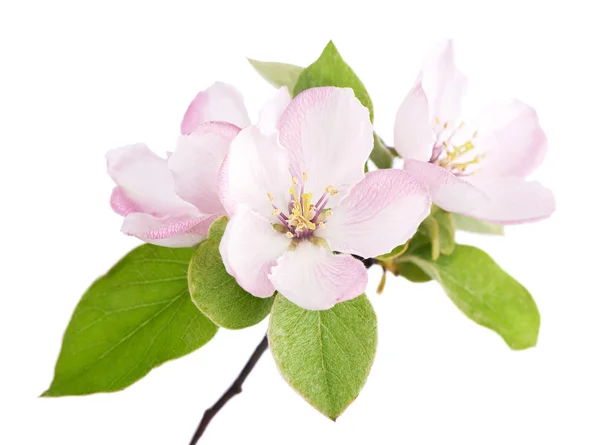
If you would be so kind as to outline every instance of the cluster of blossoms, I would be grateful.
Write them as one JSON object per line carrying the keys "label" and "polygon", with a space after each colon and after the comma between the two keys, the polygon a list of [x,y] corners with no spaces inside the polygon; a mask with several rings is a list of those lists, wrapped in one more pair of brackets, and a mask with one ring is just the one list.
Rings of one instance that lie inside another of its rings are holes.
{"label": "cluster of blossoms", "polygon": [[415,83],[398,109],[394,131],[394,147],[404,160],[403,167],[364,172],[373,146],[373,129],[368,111],[349,88],[323,87],[308,89],[293,98],[284,86],[264,105],[257,123],[252,125],[240,94],[234,87],[218,82],[195,97],[184,116],[176,149],[164,160],[142,144],[121,147],[108,153],[108,171],[117,185],[110,198],[113,209],[124,217],[123,231],[149,243],[172,247],[191,247],[204,239],[212,222],[224,215],[230,219],[219,248],[226,269],[246,291],[258,297],[270,297],[276,291],[304,309],[321,310],[363,294],[367,283],[367,271],[361,259],[380,256],[407,242],[430,212],[432,203],[447,211],[494,223],[511,224],[535,221],[548,217],[554,210],[554,195],[538,183],[525,179],[544,159],[548,143],[533,109],[519,101],[491,108],[470,125],[460,122],[460,105],[466,89],[466,78],[454,65],[452,43],[445,42],[428,58]]}

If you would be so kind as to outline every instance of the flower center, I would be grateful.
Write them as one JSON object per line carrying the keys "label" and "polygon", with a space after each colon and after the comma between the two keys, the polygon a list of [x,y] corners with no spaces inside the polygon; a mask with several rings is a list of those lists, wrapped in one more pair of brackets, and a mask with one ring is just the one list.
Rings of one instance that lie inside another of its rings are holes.
{"label": "flower center", "polygon": [[[475,147],[473,140],[477,137],[478,132],[474,131],[470,137],[465,138],[463,129],[466,123],[462,122],[457,126],[452,125],[448,122],[443,123],[436,116],[434,128],[437,136],[436,141],[434,145],[430,162],[440,166],[448,170],[458,176],[466,176],[471,175],[477,172],[477,164],[485,157],[481,154],[474,155],[473,151]],[[460,144],[454,142],[460,140]]]}
{"label": "flower center", "polygon": [[317,201],[313,204],[313,194],[304,191],[304,184],[308,179],[308,174],[302,173],[302,184],[296,177],[292,176],[292,185],[289,190],[290,196],[286,212],[280,209],[272,202],[274,197],[271,193],[267,193],[269,199],[273,208],[272,214],[277,217],[281,224],[274,224],[274,228],[279,231],[286,234],[288,238],[304,239],[310,237],[314,231],[325,226],[327,218],[332,215],[332,211],[326,208],[330,196],[336,195],[339,191],[330,185],[325,188],[325,191]]}

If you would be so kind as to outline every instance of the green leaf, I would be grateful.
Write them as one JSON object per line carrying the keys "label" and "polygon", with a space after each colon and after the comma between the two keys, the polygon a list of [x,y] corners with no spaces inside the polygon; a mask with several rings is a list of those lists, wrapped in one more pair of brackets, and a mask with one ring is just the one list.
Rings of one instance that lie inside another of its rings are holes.
{"label": "green leaf", "polygon": [[203,313],[219,326],[231,329],[239,329],[254,325],[258,323],[267,316],[271,309],[273,298],[259,298],[252,295],[240,287],[232,276],[228,274],[223,264],[219,249],[219,245],[228,221],[226,216],[214,221],[211,227],[207,239],[202,242],[193,256],[190,263],[188,274],[189,289],[194,302]]}
{"label": "green leaf", "polygon": [[188,292],[186,271],[194,249],[188,248],[173,249],[146,244],[130,252],[105,275],[97,280],[83,296],[76,308],[64,336],[62,347],[56,366],[54,380],[43,396],[83,395],[99,392],[113,392],[127,387],[164,362],[183,356],[197,349],[209,341],[215,334],[218,328],[195,307]]}
{"label": "green leaf", "polygon": [[377,326],[376,317],[372,307],[365,295],[339,304],[327,311],[311,311],[302,309],[278,294],[274,302],[269,329],[269,343],[276,363],[282,375],[291,386],[313,406],[332,420],[336,419],[358,395],[366,380],[374,360],[377,340]]}
{"label": "green leaf", "polygon": [[346,62],[342,58],[332,41],[330,41],[327,45],[318,59],[304,70],[300,75],[294,89],[294,96],[307,89],[316,87],[329,86],[352,88],[356,96],[363,105],[370,110],[371,122],[373,119],[373,105],[364,85]]}
{"label": "green leaf", "polygon": [[262,77],[274,87],[279,88],[283,86],[287,86],[291,94],[293,91],[298,79],[304,68],[295,65],[275,62],[264,62],[247,58],[250,63]]}
{"label": "green leaf", "polygon": [[497,332],[512,349],[519,350],[535,346],[539,332],[540,316],[534,300],[526,289],[502,269],[484,252],[474,247],[457,244],[452,255],[442,256],[436,261],[432,261],[426,248],[403,259],[411,261],[422,269],[433,279],[439,282],[453,302],[472,320]]}
{"label": "green leaf", "polygon": [[439,229],[438,235],[439,249],[440,253],[444,255],[450,255],[454,251],[455,245],[455,226],[452,214],[440,209],[432,216],[436,219]]}
{"label": "green leaf", "polygon": [[439,258],[440,254],[440,240],[439,233],[440,231],[439,224],[435,218],[430,214],[421,224],[418,230],[422,233],[427,235],[430,241],[431,245],[431,258],[435,261]]}
{"label": "green leaf", "polygon": [[456,228],[463,231],[468,232],[483,234],[496,235],[504,235],[504,226],[479,220],[459,214],[453,214],[453,216]]}
{"label": "green leaf", "polygon": [[378,136],[374,132],[374,146],[372,151],[370,155],[370,158],[376,166],[380,169],[391,168],[392,166],[393,156]]}
{"label": "green leaf", "polygon": [[402,276],[408,280],[415,283],[421,283],[431,281],[431,277],[424,272],[423,270],[413,263],[402,260],[395,263],[392,271],[395,276]]}
{"label": "green leaf", "polygon": [[387,260],[391,260],[397,257],[398,257],[406,252],[409,246],[408,242],[404,244],[396,247],[390,252],[386,254],[378,256],[377,259],[383,261]]}

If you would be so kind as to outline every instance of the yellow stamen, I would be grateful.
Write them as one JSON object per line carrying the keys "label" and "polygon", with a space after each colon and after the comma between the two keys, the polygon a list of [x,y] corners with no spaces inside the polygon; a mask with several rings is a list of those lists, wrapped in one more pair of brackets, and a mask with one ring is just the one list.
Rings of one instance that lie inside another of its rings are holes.
{"label": "yellow stamen", "polygon": [[272,210],[272,215],[277,215],[281,213],[282,212],[278,209],[276,208]]}
{"label": "yellow stamen", "polygon": [[462,120],[458,126],[459,129],[461,129],[465,126],[465,122],[463,121]]}
{"label": "yellow stamen", "polygon": [[293,184],[296,185],[299,183],[298,178],[294,176],[292,176],[292,180],[291,178]]}
{"label": "yellow stamen", "polygon": [[308,176],[306,172],[304,172],[302,173],[303,179],[306,182],[308,180]]}
{"label": "yellow stamen", "polygon": [[298,199],[295,188],[294,187],[290,187],[289,191],[292,196],[293,196],[294,200],[294,201],[298,201]]}
{"label": "yellow stamen", "polygon": [[449,125],[449,122],[446,121],[443,126],[444,129],[447,129]]}
{"label": "yellow stamen", "polygon": [[288,231],[286,234],[287,237],[291,239],[292,238],[295,236],[292,234],[293,233]]}
{"label": "yellow stamen", "polygon": [[332,210],[329,209],[325,211],[325,217],[328,218],[332,216],[333,214]]}
{"label": "yellow stamen", "polygon": [[439,125],[440,123],[440,121],[439,117],[435,117],[435,123]]}
{"label": "yellow stamen", "polygon": [[333,196],[339,193],[339,191],[335,189],[332,185],[328,185],[325,190],[326,190],[326,192]]}
{"label": "yellow stamen", "polygon": [[267,194],[269,201],[273,201],[274,200],[274,196],[270,193],[267,193]]}

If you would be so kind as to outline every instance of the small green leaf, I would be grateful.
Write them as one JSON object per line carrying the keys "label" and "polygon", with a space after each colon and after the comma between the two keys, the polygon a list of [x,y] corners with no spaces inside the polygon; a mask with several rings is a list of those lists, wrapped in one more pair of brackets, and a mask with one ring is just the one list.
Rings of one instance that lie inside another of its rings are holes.
{"label": "small green leaf", "polygon": [[300,75],[294,89],[294,96],[307,89],[316,87],[329,86],[352,88],[356,96],[363,105],[370,110],[371,122],[373,119],[373,105],[364,85],[346,62],[342,58],[332,41],[330,41],[327,45],[318,59],[304,70]]}
{"label": "small green leaf", "polygon": [[269,329],[269,343],[276,363],[281,373],[288,383],[313,406],[334,421],[358,395],[366,380],[374,360],[377,340],[377,325],[375,313],[368,299],[363,295],[349,301],[337,304],[334,308],[326,311],[310,311],[302,309],[278,294],[274,304]]}
{"label": "small green leaf", "polygon": [[453,214],[456,229],[468,232],[483,234],[496,235],[504,235],[504,226],[479,220],[459,214]]}
{"label": "small green leaf", "polygon": [[512,349],[519,350],[535,346],[539,332],[540,316],[534,300],[526,289],[502,269],[484,252],[474,247],[457,244],[452,255],[442,256],[436,261],[431,261],[427,247],[403,259],[412,261],[432,278],[439,282],[453,302],[472,320],[497,332]]}
{"label": "small green leaf", "polygon": [[421,224],[418,230],[422,233],[427,235],[430,241],[431,245],[431,258],[435,261],[439,258],[440,254],[440,239],[439,234],[440,230],[439,225],[437,221],[433,216],[434,215],[429,215]]}
{"label": "small green leaf", "polygon": [[378,256],[377,259],[383,261],[387,260],[391,260],[397,257],[398,257],[406,252],[409,246],[408,242],[404,244],[396,247],[390,252],[386,254]]}
{"label": "small green leaf", "polygon": [[415,283],[421,283],[431,281],[431,277],[424,272],[423,270],[413,263],[404,261],[404,259],[401,260],[403,261],[399,261],[394,264],[394,268],[392,270],[395,276],[402,276],[408,280]]}
{"label": "small green leaf", "polygon": [[298,79],[304,68],[295,65],[275,62],[264,62],[247,58],[250,63],[263,78],[273,86],[277,88],[284,86],[288,87],[290,94],[293,92]]}
{"label": "small green leaf", "polygon": [[440,209],[433,216],[437,221],[439,229],[438,235],[439,243],[439,250],[442,255],[450,255],[454,251],[455,245],[455,229],[453,215],[450,213]]}
{"label": "small green leaf", "polygon": [[257,324],[269,314],[274,298],[259,298],[252,295],[239,286],[234,278],[228,274],[223,264],[219,249],[219,245],[228,221],[226,216],[214,221],[211,227],[207,239],[202,242],[192,257],[188,272],[189,287],[192,299],[199,309],[217,325],[230,329],[240,329]]}
{"label": "small green leaf", "polygon": [[379,169],[392,168],[393,157],[392,155],[385,145],[378,136],[374,132],[374,146],[372,151],[370,155],[370,158]]}
{"label": "small green leaf", "polygon": [[186,271],[194,249],[188,248],[172,249],[148,244],[139,247],[130,252],[105,275],[97,280],[83,296],[76,308],[64,336],[62,347],[56,366],[54,380],[43,396],[79,395],[120,390],[130,385],[164,362],[183,356],[197,349],[209,341],[215,334],[218,328],[195,307],[188,292]]}

